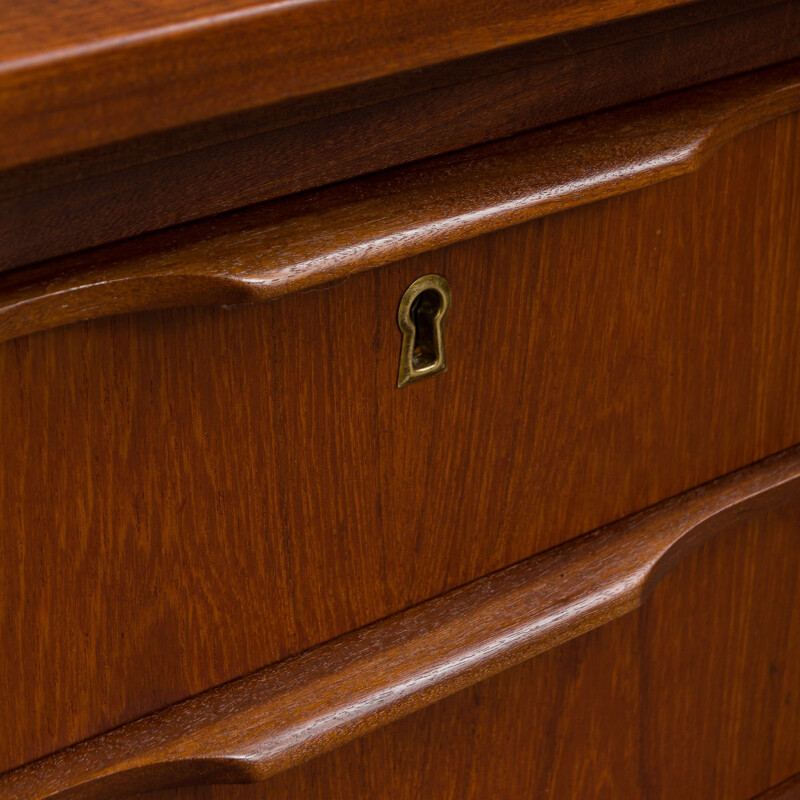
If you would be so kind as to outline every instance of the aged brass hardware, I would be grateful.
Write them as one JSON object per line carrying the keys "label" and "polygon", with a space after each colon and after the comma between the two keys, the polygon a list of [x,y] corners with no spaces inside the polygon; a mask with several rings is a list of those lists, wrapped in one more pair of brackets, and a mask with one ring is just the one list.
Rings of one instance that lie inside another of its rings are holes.
{"label": "aged brass hardware", "polygon": [[401,387],[428,376],[443,372],[447,370],[443,325],[443,321],[449,310],[451,302],[451,290],[448,282],[442,275],[428,274],[417,279],[408,287],[401,299],[398,309],[398,324],[403,336],[397,386]]}

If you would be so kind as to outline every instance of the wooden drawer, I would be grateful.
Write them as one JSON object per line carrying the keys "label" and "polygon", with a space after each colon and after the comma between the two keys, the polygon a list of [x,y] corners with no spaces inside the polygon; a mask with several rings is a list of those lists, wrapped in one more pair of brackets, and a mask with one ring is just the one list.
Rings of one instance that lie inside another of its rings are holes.
{"label": "wooden drawer", "polygon": [[[696,95],[637,108],[628,161],[619,160],[614,187],[637,190],[581,206],[608,173],[599,151],[595,183],[560,190],[561,205],[526,215],[498,189],[481,216],[475,206],[493,168],[506,188],[524,165],[557,171],[556,149],[565,163],[605,141],[612,155],[633,118],[628,109],[540,134],[540,140],[499,145],[420,172],[354,188],[348,217],[330,193],[278,206],[257,231],[255,213],[82,256],[7,280],[0,298],[0,431],[5,466],[0,485],[0,582],[4,615],[0,633],[0,709],[9,726],[0,747],[2,772],[417,604],[800,442],[800,331],[798,114],[785,115],[796,79],[786,69],[767,87],[740,81],[701,95],[711,120],[701,141],[675,134],[675,109],[701,107]],[[406,797],[521,797],[525,786],[560,797],[748,797],[800,769],[797,586],[800,564],[795,540],[800,506],[795,502],[733,527],[672,573],[646,609],[261,786],[171,793],[169,797],[398,797],[393,771],[408,775]],[[436,250],[421,231],[394,264],[348,276],[372,262],[336,262],[319,278],[302,274],[297,216],[309,205],[325,225],[339,218],[342,228],[317,231],[317,239],[357,253],[364,219],[372,221],[376,251],[394,234],[375,228],[394,180],[414,214],[426,173],[439,195],[428,217],[480,221],[504,213],[503,230],[447,229]],[[415,278],[430,273],[446,276],[453,295],[445,330],[448,371],[398,390],[398,301]],[[241,299],[221,275],[164,268],[182,258],[239,264],[282,243],[296,262],[250,284],[282,296],[254,306],[151,310],[183,291],[193,301]],[[477,187],[463,207],[449,207],[449,178],[460,163],[463,191]],[[721,774],[723,759],[753,746],[762,756]],[[740,134],[691,172],[721,131]],[[40,330],[107,311],[142,312]],[[472,750],[448,748],[453,728],[472,739]],[[727,691],[742,698],[737,708],[723,702]],[[673,134],[652,140],[659,123]]]}

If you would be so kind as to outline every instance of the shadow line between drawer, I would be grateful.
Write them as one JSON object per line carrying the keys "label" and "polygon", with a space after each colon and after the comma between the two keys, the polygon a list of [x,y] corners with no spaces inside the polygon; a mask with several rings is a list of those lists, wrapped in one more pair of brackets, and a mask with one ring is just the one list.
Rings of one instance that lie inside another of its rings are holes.
{"label": "shadow line between drawer", "polygon": [[270,299],[529,220],[636,189],[696,170],[710,152],[745,130],[800,108],[800,60],[618,109],[341,184],[49,262],[0,275],[0,342],[80,320],[174,306],[246,303]]}
{"label": "shadow line between drawer", "polygon": [[639,606],[661,578],[681,559],[714,534],[746,516],[797,495],[800,488],[800,444],[761,461],[375,623],[0,776],[0,796],[24,800],[97,800],[191,784],[259,781],[338,746],[619,617]]}

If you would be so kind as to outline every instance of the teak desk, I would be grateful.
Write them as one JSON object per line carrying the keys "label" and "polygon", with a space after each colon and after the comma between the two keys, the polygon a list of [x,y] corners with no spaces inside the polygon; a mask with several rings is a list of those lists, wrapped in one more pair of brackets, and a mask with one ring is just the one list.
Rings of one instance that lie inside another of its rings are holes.
{"label": "teak desk", "polygon": [[139,793],[148,800],[739,800],[800,798],[800,710],[800,0],[264,0],[0,0],[0,800],[114,800]]}

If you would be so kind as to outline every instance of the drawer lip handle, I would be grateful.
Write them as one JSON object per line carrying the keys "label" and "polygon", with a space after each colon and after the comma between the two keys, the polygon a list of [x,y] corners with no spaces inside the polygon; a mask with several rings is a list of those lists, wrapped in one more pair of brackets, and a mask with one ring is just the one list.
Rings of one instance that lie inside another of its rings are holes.
{"label": "drawer lip handle", "polygon": [[201,783],[258,781],[298,764],[619,617],[639,606],[658,582],[679,561],[703,541],[749,513],[774,506],[800,492],[800,444],[599,529],[314,648],[0,776],[0,796],[28,800],[101,800],[138,792]]}
{"label": "drawer lip handle", "polygon": [[214,219],[140,237],[131,242],[108,246],[0,275],[0,342],[82,320],[153,309],[195,305],[233,304],[268,300],[496,230],[643,187],[697,170],[710,153],[743,131],[800,108],[800,64],[799,60],[496,142],[293,197],[284,198]]}

